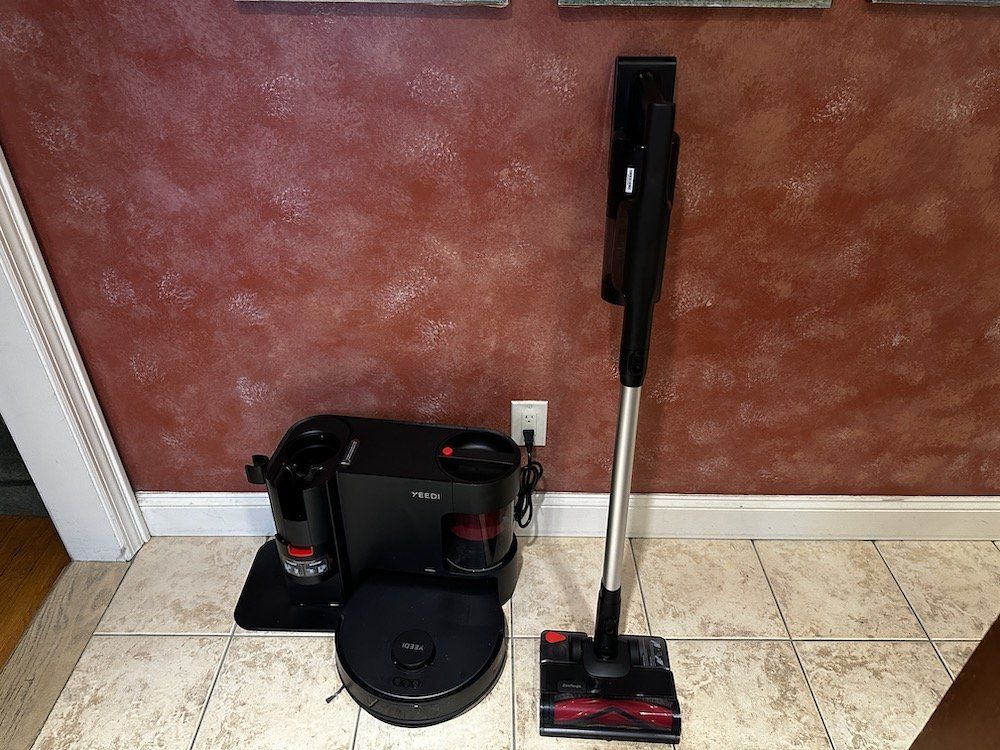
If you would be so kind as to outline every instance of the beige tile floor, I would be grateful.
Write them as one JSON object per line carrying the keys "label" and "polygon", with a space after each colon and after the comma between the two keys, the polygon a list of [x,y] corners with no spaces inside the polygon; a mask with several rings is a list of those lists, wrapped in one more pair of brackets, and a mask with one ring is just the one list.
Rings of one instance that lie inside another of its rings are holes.
{"label": "beige tile floor", "polygon": [[[636,539],[630,546],[625,568],[623,618],[629,631],[667,636],[684,713],[683,749],[905,750],[1000,609],[1000,546],[985,542],[851,542]],[[507,613],[511,626],[510,659],[496,688],[468,714],[433,728],[409,730],[383,724],[363,713],[339,687],[332,637],[249,633],[236,628],[231,613],[259,538],[156,538],[138,554],[34,745],[37,750],[121,749],[220,750],[319,747],[334,749],[466,747],[499,750],[612,748],[604,743],[544,739],[537,734],[537,671],[535,638],[543,627],[590,629],[599,574],[602,540],[542,538],[526,543],[523,575]]]}

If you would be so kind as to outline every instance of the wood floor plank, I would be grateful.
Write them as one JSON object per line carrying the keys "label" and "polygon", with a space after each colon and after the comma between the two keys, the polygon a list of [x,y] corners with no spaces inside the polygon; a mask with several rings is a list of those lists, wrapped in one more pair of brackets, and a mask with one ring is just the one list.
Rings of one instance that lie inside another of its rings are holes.
{"label": "wood floor plank", "polygon": [[11,750],[29,750],[128,568],[128,563],[73,562],[65,569],[0,674],[0,747]]}
{"label": "wood floor plank", "polygon": [[31,519],[23,516],[0,516],[0,561],[5,560],[9,557],[14,555],[21,546],[28,535],[27,529]]}
{"label": "wood floor plank", "polygon": [[967,750],[975,748],[1000,748],[1000,724],[996,721],[1000,713],[1000,618],[992,626],[958,673],[953,683],[909,750]]}
{"label": "wood floor plank", "polygon": [[46,517],[19,517],[14,522],[4,522],[11,529],[0,546],[0,602],[4,603],[3,614],[0,618],[0,666],[4,663],[14,650],[24,631],[44,601],[61,571],[69,562],[69,558],[50,519]]}
{"label": "wood floor plank", "polygon": [[18,517],[12,516],[4,516],[0,515],[0,546],[4,545],[13,530]]}

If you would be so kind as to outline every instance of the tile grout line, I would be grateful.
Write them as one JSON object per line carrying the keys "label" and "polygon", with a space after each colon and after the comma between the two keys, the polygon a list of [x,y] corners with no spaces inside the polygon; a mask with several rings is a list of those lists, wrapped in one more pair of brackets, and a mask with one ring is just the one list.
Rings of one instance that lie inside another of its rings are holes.
{"label": "tile grout line", "polygon": [[[70,678],[76,670],[83,655],[97,633],[96,630],[111,604],[121,587],[125,577],[131,568],[134,557],[133,560],[125,561],[126,566],[126,570],[116,586],[114,591],[108,600],[108,604],[103,609],[95,627],[95,631],[91,633],[90,637],[71,668],[60,691],[41,724],[38,731],[35,736],[33,743],[37,740],[42,730],[49,719]],[[66,569],[64,569],[60,576],[61,577]]]}
{"label": "tile grout line", "polygon": [[[672,635],[668,632],[663,638],[668,641],[690,641],[695,642],[699,641],[706,642],[716,641],[725,642],[789,642],[789,637],[771,636],[684,636]],[[814,640],[860,642],[875,640],[887,640],[885,639],[843,638],[839,639],[799,639],[803,640]],[[521,640],[538,639],[534,636],[513,636],[513,640]],[[921,643],[925,639],[912,638],[910,639],[892,639],[896,640],[908,640]],[[969,639],[959,639],[964,641]]]}
{"label": "tile grout line", "polygon": [[107,632],[96,632],[92,635],[104,637],[127,637],[131,636],[148,637],[214,637],[219,638],[228,637],[236,634],[229,631],[224,632],[174,631],[111,631]]}
{"label": "tile grout line", "polygon": [[[883,637],[875,638],[853,637],[807,637],[792,639],[787,637],[771,636],[682,636],[668,634],[662,636],[667,642],[701,642],[706,643],[713,642],[736,643],[788,643],[793,640],[799,643],[855,643],[859,644],[878,643],[925,643],[928,639],[913,637]],[[977,643],[974,639],[964,638],[940,639],[940,643]],[[521,641],[538,640],[533,636],[526,636],[522,635],[509,637],[513,642]],[[239,638],[248,636],[235,636]]]}
{"label": "tile grout line", "polygon": [[642,607],[647,626],[647,634],[652,635],[651,623],[641,581],[641,576],[639,572],[638,559],[635,553],[634,544],[634,540],[630,537],[628,541],[630,552],[636,572],[637,586],[639,590]]}
{"label": "tile grout line", "polygon": [[788,636],[788,641],[791,646],[802,675],[805,681],[822,726],[827,737],[831,750],[837,750],[813,689],[789,628],[783,611],[778,601],[765,566],[756,546],[756,541],[752,539],[750,541],[767,584]]}
{"label": "tile grout line", "polygon": [[514,651],[514,610],[513,593],[512,593],[509,603],[511,634],[508,642],[511,676],[511,732],[511,746],[512,750],[516,750],[516,735],[517,731],[516,718],[516,698],[515,681],[516,677]]}
{"label": "tile grout line", "polygon": [[948,676],[949,676],[953,682],[955,677],[952,673],[934,641],[930,636],[928,631],[921,618],[913,606],[898,580],[894,572],[882,553],[876,541],[872,540],[872,544],[904,599],[908,607],[922,630]]}
{"label": "tile grout line", "polygon": [[234,639],[243,638],[301,638],[318,639],[327,638],[335,635],[335,631],[246,631],[242,632],[235,632],[233,635]]}
{"label": "tile grout line", "polygon": [[510,663],[511,679],[510,677],[511,686],[510,690],[511,698],[510,725],[511,725],[511,750],[516,750],[517,745],[516,702],[515,679],[516,675],[515,671],[514,644],[513,638],[508,639],[507,648],[509,649],[508,656]]}
{"label": "tile grout line", "polygon": [[924,639],[907,639],[891,638],[869,639],[835,639],[813,638],[804,638],[800,639],[795,639],[791,642],[798,644],[846,644],[869,645],[892,644],[901,644],[908,645],[929,643]]}
{"label": "tile grout line", "polygon": [[778,612],[787,636],[787,640],[794,643],[794,639],[791,635],[784,613],[777,598],[764,564],[757,548],[755,540],[749,540],[753,549],[762,573],[767,584]]}
{"label": "tile grout line", "polygon": [[831,748],[836,750],[836,746],[833,741],[823,713],[819,706],[818,701],[799,653],[795,641],[791,640],[790,642],[799,667],[811,696]]}
{"label": "tile grout line", "polygon": [[978,644],[982,639],[977,639],[973,637],[957,637],[950,636],[944,637],[932,638],[931,640],[936,643],[974,643]]}
{"label": "tile grout line", "polygon": [[189,746],[189,750],[193,750],[210,702],[219,679],[229,650],[232,643],[236,625],[234,621],[232,626],[222,654],[216,669],[205,700],[200,713],[198,721]]}
{"label": "tile grout line", "polygon": [[[508,600],[509,604],[510,639],[514,639],[516,632],[514,613],[514,593],[512,590],[510,599]],[[515,583],[515,591],[516,589],[516,581]],[[520,580],[520,575],[517,579]]]}

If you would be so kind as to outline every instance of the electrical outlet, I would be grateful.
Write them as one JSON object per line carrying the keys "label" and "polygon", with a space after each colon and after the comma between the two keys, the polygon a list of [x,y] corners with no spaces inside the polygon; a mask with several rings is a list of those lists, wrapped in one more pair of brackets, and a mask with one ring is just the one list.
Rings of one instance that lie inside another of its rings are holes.
{"label": "electrical outlet", "polygon": [[547,422],[547,413],[548,401],[511,400],[511,434],[517,445],[524,446],[522,430],[527,429],[534,429],[534,445],[538,447],[545,446]]}

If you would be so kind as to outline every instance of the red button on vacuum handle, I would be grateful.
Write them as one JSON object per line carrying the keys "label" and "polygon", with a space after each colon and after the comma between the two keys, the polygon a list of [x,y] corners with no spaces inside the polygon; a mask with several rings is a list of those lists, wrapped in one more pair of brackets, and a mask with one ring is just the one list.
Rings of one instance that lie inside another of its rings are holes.
{"label": "red button on vacuum handle", "polygon": [[554,644],[562,642],[567,640],[567,636],[562,633],[554,631],[546,631],[544,638],[546,642],[550,644]]}
{"label": "red button on vacuum handle", "polygon": [[300,558],[312,557],[314,553],[313,547],[299,547],[291,545],[288,545],[287,549],[290,556]]}

